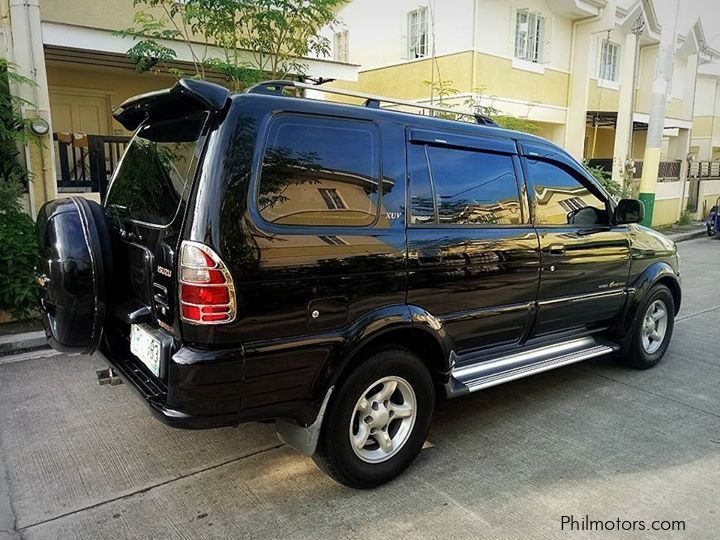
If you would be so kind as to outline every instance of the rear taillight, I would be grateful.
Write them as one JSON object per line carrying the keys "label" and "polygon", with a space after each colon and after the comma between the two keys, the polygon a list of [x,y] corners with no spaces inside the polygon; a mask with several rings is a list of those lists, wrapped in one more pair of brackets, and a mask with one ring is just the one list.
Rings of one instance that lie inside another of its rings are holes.
{"label": "rear taillight", "polygon": [[180,268],[180,306],[182,319],[197,324],[220,324],[232,321],[236,317],[235,296],[234,287],[231,275],[222,261],[210,248],[200,243],[185,241],[181,245]]}

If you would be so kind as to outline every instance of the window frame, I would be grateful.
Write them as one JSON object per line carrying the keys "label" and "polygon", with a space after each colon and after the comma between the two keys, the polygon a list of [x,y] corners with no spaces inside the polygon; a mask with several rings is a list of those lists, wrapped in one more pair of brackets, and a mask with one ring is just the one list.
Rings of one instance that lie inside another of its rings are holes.
{"label": "window frame", "polygon": [[269,137],[272,131],[273,124],[280,120],[287,118],[295,118],[315,120],[345,121],[364,125],[373,135],[373,150],[378,159],[375,172],[378,182],[382,182],[383,164],[381,130],[377,123],[366,118],[338,116],[323,114],[315,114],[292,110],[280,110],[272,113],[262,128],[262,132],[258,134],[258,143],[255,147],[260,149],[258,153],[253,168],[248,206],[248,210],[254,221],[262,225],[264,230],[281,234],[303,234],[315,236],[330,235],[328,231],[340,231],[331,235],[337,236],[341,234],[360,234],[374,229],[379,221],[383,194],[379,184],[375,218],[368,225],[293,225],[272,223],[263,217],[258,206],[259,193],[262,177],[264,159],[269,145]]}
{"label": "window frame", "polygon": [[[555,159],[550,155],[540,155],[533,152],[524,152],[520,159],[526,181],[530,213],[530,221],[535,228],[572,228],[595,229],[611,230],[617,227],[613,223],[613,203],[611,198],[593,181],[588,178],[580,171],[563,160]],[[535,187],[535,182],[528,169],[528,160],[545,162],[568,173],[592,194],[605,203],[605,209],[608,220],[608,224],[580,225],[567,223],[563,224],[548,224],[538,223],[537,216],[537,204]]]}
{"label": "window frame", "polygon": [[[424,130],[408,129],[408,136],[406,140],[406,156],[408,164],[406,168],[406,209],[405,214],[406,228],[429,229],[456,229],[460,230],[481,229],[507,229],[532,228],[532,223],[530,219],[525,178],[514,141],[510,141],[506,139],[495,139],[483,136],[473,137],[472,134],[440,132],[433,132]],[[461,150],[481,154],[490,154],[506,156],[510,159],[513,169],[518,197],[520,216],[520,223],[512,224],[479,223],[465,224],[439,223],[439,214],[436,193],[436,187],[427,149],[430,146],[455,150]],[[422,148],[433,199],[434,221],[421,223],[413,223],[412,190],[409,161],[412,146]],[[515,151],[502,151],[511,142]]]}
{"label": "window frame", "polygon": [[[598,64],[598,80],[608,82],[615,83],[619,83],[619,66],[620,60],[621,44],[618,43],[606,38],[601,38],[600,45],[600,52]],[[603,60],[608,58],[608,50],[607,52],[606,47],[614,49],[613,63],[609,64]],[[607,65],[612,68],[612,73],[613,78],[606,77],[607,73]]]}
{"label": "window frame", "polygon": [[349,63],[349,30],[346,29],[333,33],[333,61],[345,63]]}
{"label": "window frame", "polygon": [[[200,130],[200,134],[197,140],[191,165],[188,171],[188,178],[181,196],[181,202],[171,220],[165,224],[159,224],[136,219],[129,216],[120,218],[121,221],[138,225],[151,229],[160,230],[166,230],[173,226],[181,213],[190,202],[194,192],[196,182],[202,173],[202,163],[204,162],[208,139],[212,124],[211,115],[206,113],[206,117]],[[143,129],[153,125],[173,122],[179,119],[185,119],[197,113],[187,113],[182,115],[153,122],[146,120],[138,127],[128,142],[128,147],[133,143]],[[125,151],[117,163],[108,184],[103,206],[108,208],[109,213],[114,216],[118,214],[107,206],[108,197],[125,158]]]}
{"label": "window frame", "polygon": [[[535,64],[540,64],[544,63],[547,19],[541,11],[534,11],[527,8],[522,8],[515,11],[513,51],[513,58]],[[526,31],[523,37],[520,36],[520,16],[525,16]],[[530,32],[531,24],[531,20],[534,22],[533,27],[534,33]],[[522,45],[521,49],[522,53],[518,55],[519,49],[519,41]],[[535,42],[535,47],[531,48],[532,40]],[[531,50],[534,50],[534,56],[529,55]],[[535,37],[531,40],[531,36]]]}
{"label": "window frame", "polygon": [[[429,41],[428,7],[420,6],[415,9],[408,12],[406,16],[407,32],[407,39],[406,50],[407,58],[411,60],[426,58],[428,57]],[[416,52],[415,56],[412,54],[413,46],[413,30],[417,31]],[[416,24],[411,23],[413,16],[416,16]],[[422,55],[417,53],[419,49],[423,49]],[[424,33],[424,43],[422,42],[421,37]],[[419,23],[422,19],[422,25]]]}

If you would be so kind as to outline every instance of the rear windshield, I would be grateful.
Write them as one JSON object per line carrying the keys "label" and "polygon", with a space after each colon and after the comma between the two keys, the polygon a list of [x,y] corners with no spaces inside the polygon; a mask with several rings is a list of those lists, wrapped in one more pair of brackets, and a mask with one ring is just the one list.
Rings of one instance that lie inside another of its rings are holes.
{"label": "rear windshield", "polygon": [[195,170],[198,144],[207,113],[203,112],[141,127],[129,145],[111,183],[106,201],[106,206],[133,220],[159,225],[166,225],[172,222],[181,204],[189,191],[188,187]]}

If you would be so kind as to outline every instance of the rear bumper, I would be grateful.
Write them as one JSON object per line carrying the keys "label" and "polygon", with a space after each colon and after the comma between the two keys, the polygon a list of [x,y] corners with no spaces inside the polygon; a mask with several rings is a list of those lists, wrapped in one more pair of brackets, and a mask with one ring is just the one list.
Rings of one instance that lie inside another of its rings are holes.
{"label": "rear bumper", "polygon": [[129,352],[114,350],[104,345],[98,353],[116,370],[124,381],[135,389],[157,419],[171,427],[185,429],[204,429],[238,425],[242,379],[242,350],[212,352],[182,348],[168,360],[167,378],[163,380],[156,378]]}

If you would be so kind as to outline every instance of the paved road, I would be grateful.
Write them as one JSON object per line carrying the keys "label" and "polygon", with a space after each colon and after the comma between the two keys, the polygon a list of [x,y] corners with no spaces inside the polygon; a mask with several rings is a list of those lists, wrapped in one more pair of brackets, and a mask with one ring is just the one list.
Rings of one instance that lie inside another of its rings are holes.
{"label": "paved road", "polygon": [[[661,366],[646,372],[631,371],[603,359],[539,375],[439,405],[428,446],[408,472],[391,484],[370,492],[353,491],[335,484],[317,470],[311,460],[282,447],[268,425],[250,424],[239,428],[197,432],[171,430],[156,422],[127,386],[101,387],[94,381],[94,370],[103,366],[96,358],[57,356],[0,364],[0,527],[0,538],[198,537],[385,538],[409,535],[426,538],[467,537],[554,538],[560,534],[561,515],[607,520],[685,520],[685,533],[635,532],[635,537],[715,538],[720,526],[720,343],[717,333],[720,316],[720,242],[704,239],[681,243],[685,300],[668,354]],[[579,532],[577,537],[599,535]]]}

